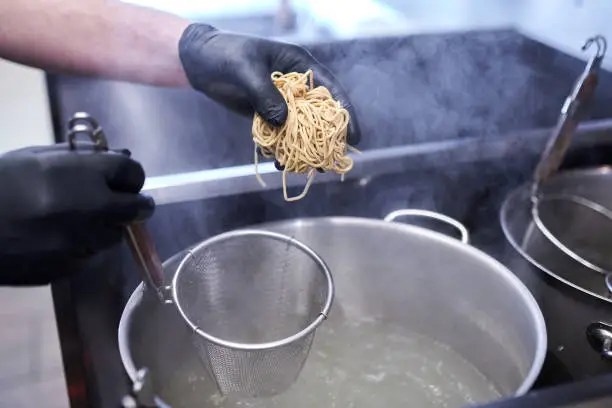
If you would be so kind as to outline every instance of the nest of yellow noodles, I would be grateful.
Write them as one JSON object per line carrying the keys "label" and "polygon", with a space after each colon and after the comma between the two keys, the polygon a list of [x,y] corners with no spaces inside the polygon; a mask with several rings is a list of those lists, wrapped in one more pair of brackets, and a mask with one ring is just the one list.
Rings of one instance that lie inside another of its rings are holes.
{"label": "nest of yellow noodles", "polygon": [[[264,157],[275,158],[284,169],[282,173],[284,197],[286,201],[296,201],[306,196],[317,170],[330,171],[343,175],[353,168],[353,160],[346,155],[349,149],[354,150],[347,143],[347,130],[350,118],[347,110],[342,107],[340,103],[334,99],[328,89],[322,86],[314,87],[313,71],[303,73],[286,73],[274,72],[271,77],[274,83],[285,99],[288,107],[288,116],[286,122],[279,128],[271,126],[256,113],[253,122],[252,133],[255,146],[255,165],[257,177],[261,184],[265,185],[258,172],[258,148]],[[302,193],[290,198],[287,193],[287,174],[289,173],[308,174],[308,180]]]}

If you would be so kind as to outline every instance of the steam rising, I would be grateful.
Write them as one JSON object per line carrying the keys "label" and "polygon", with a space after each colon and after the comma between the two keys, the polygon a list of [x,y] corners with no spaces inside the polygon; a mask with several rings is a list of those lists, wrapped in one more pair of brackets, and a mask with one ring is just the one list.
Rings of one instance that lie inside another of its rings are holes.
{"label": "steam rising", "polygon": [[506,131],[554,124],[558,110],[572,82],[553,88],[525,53],[531,43],[512,31],[499,31],[416,36],[378,40],[364,40],[345,43],[341,52],[337,52],[338,44],[312,48],[315,54],[331,66],[349,93],[364,129],[364,148],[376,148],[468,136],[490,137]]}
{"label": "steam rising", "polygon": [[[506,139],[508,132],[554,126],[561,106],[573,82],[583,68],[583,63],[530,40],[511,30],[419,35],[399,38],[364,39],[315,45],[311,47],[315,56],[335,73],[349,94],[361,124],[363,135],[359,149],[364,150],[461,138],[480,140],[485,149],[487,141]],[[290,205],[283,203],[276,191],[208,200],[204,203],[189,203],[165,212],[167,226],[159,234],[171,235],[178,225],[183,225],[171,241],[185,245],[220,231],[272,220],[306,216],[353,215],[380,218],[386,213],[399,208],[426,208],[453,216],[475,228],[485,219],[497,227],[497,212],[506,193],[528,178],[538,156],[532,153],[527,157],[510,157],[508,161],[455,165],[445,155],[435,154],[415,157],[404,172],[376,178],[360,184],[356,181],[313,186],[313,193],[303,202]],[[208,116],[208,120],[202,119],[202,135],[190,134],[189,144],[165,152],[163,167],[196,168],[209,164],[208,158],[226,165],[250,163],[252,159],[248,123],[232,121],[231,126],[222,115],[212,118],[218,108],[203,97],[198,100],[199,111]],[[202,151],[200,138],[214,137],[214,144],[208,144],[208,151]],[[521,145],[514,138],[507,141],[520,151]],[[181,163],[173,163],[172,156],[181,157]]]}
{"label": "steam rising", "polygon": [[[472,138],[484,141],[507,137],[508,132],[554,126],[561,104],[585,63],[529,39],[512,30],[496,30],[364,39],[311,45],[312,53],[334,72],[349,94],[361,124],[363,136],[360,151],[452,139]],[[474,214],[486,214],[490,223],[497,223],[496,213],[506,191],[526,179],[533,166],[534,157],[519,160],[513,156],[505,162],[460,167],[448,164],[444,155],[431,155],[411,158],[412,169],[403,173],[375,178],[359,186],[353,181],[314,186],[312,194],[302,202],[287,206],[276,191],[183,204],[159,209],[152,223],[158,237],[163,237],[163,255],[168,256],[196,241],[221,231],[271,220],[305,216],[346,215],[381,217],[387,212],[404,207],[433,209],[474,223],[480,222]],[[241,118],[194,91],[163,89],[85,79],[59,77],[61,114],[82,110],[91,112],[106,129],[112,147],[130,147],[134,157],[142,162],[149,176],[252,163],[251,118]],[[608,115],[605,107],[612,106],[612,99],[604,92],[610,80],[604,72],[594,105],[594,117]]]}

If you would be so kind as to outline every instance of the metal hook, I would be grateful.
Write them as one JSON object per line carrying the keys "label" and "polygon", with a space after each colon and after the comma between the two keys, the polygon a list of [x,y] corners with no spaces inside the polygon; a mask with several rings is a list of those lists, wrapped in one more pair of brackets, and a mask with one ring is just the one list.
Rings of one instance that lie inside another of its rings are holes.
{"label": "metal hook", "polygon": [[68,123],[68,132],[67,137],[69,144],[71,150],[76,150],[76,139],[79,134],[84,134],[88,136],[96,149],[105,151],[108,150],[108,143],[101,126],[100,126],[96,120],[87,113],[83,112],[76,112],[71,118]]}
{"label": "metal hook", "polygon": [[607,42],[604,37],[600,35],[596,35],[586,40],[585,44],[582,47],[582,51],[586,51],[590,48],[592,44],[595,44],[597,48],[595,58],[602,58],[605,56],[607,49]]}
{"label": "metal hook", "polygon": [[558,123],[547,144],[544,152],[537,166],[533,176],[532,199],[535,205],[538,201],[539,185],[554,174],[559,168],[565,155],[578,124],[592,99],[597,86],[599,73],[603,58],[607,50],[607,41],[602,35],[596,35],[587,39],[581,49],[585,51],[595,44],[598,50],[588,61],[582,73],[574,85],[571,92],[566,99],[562,107]]}

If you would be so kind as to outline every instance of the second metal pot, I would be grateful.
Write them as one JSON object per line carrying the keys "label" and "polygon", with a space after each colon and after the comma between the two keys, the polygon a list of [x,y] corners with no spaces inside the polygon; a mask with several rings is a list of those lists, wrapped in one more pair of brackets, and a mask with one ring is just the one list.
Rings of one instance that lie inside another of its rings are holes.
{"label": "second metal pot", "polygon": [[[607,167],[562,172],[553,177],[542,186],[542,197],[552,198],[540,205],[538,211],[545,226],[544,232],[534,221],[530,182],[510,194],[502,206],[500,217],[504,234],[519,255],[510,256],[506,263],[523,281],[536,297],[545,317],[550,340],[549,349],[573,376],[578,379],[612,371],[612,364],[608,357],[612,354],[612,299],[605,275],[585,266],[580,259],[596,259],[604,265],[607,257],[612,261],[612,220],[594,210],[567,200],[558,200],[554,197],[579,197],[607,208],[612,208],[612,170]],[[548,230],[558,237],[562,245],[557,245],[545,234]],[[577,252],[580,256],[573,257],[564,252],[564,246]]]}

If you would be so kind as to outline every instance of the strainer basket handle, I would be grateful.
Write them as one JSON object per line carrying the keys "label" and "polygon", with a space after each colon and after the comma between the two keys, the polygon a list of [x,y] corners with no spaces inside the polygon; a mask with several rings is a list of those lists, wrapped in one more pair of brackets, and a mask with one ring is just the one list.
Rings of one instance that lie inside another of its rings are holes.
{"label": "strainer basket handle", "polygon": [[[136,262],[142,279],[148,287],[155,292],[161,302],[170,302],[164,282],[163,269],[153,240],[148,231],[144,222],[135,222],[125,227],[125,235],[127,239],[128,245]],[[67,139],[71,150],[77,150],[77,144],[76,142],[79,135],[85,135],[93,144],[96,151],[108,151],[109,147],[108,142],[102,128],[96,120],[86,112],[76,112],[68,122],[68,128]]]}
{"label": "strainer basket handle", "polygon": [[465,244],[469,244],[469,233],[466,227],[458,221],[450,217],[436,212],[418,209],[400,209],[390,213],[384,217],[384,221],[389,222],[394,222],[397,218],[407,216],[433,219],[444,223],[450,225],[459,231],[460,241]]}
{"label": "strainer basket handle", "polygon": [[562,107],[556,127],[550,137],[533,174],[532,196],[538,196],[539,186],[555,174],[561,165],[579,123],[585,113],[587,104],[591,101],[598,83],[600,69],[607,47],[606,39],[599,35],[587,39],[582,48],[583,52],[593,45],[597,45],[597,51],[588,61],[584,70],[576,82],[571,92],[567,97]]}

